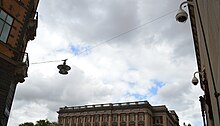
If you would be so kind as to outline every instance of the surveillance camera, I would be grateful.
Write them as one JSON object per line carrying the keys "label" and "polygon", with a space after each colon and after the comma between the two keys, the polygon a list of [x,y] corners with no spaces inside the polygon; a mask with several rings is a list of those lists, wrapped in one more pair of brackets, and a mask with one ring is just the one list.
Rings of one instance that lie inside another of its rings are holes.
{"label": "surveillance camera", "polygon": [[179,9],[177,15],[176,14],[176,19],[177,21],[183,23],[184,21],[185,23],[188,17],[188,14],[186,13],[187,12],[182,9]]}
{"label": "surveillance camera", "polygon": [[194,76],[192,80],[192,83],[195,85],[199,84],[198,83],[198,79]]}

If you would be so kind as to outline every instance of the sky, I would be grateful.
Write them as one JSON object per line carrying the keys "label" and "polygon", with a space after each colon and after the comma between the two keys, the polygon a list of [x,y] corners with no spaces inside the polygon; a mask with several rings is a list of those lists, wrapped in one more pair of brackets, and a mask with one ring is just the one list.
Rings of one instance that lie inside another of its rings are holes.
{"label": "sky", "polygon": [[[23,83],[18,83],[8,124],[8,126],[15,126],[24,122],[34,122],[41,119],[47,119],[51,121],[57,121],[58,117],[57,111],[60,107],[104,103],[113,103],[146,100],[152,105],[166,105],[169,110],[175,110],[179,117],[181,126],[183,122],[190,123],[194,126],[198,126],[202,125],[202,118],[200,109],[199,96],[203,94],[199,86],[192,86],[191,81],[193,74],[197,69],[192,34],[190,24],[190,20],[182,24],[177,22],[175,19],[176,12],[182,0],[171,0],[167,1],[161,0],[67,0],[63,1],[57,0],[41,0],[38,7],[39,18],[36,38],[32,41],[29,41],[26,52],[29,53],[30,66],[28,70],[28,76]],[[57,65],[62,64],[64,59],[68,59],[67,64],[72,68],[67,75],[62,75],[58,73]],[[38,63],[45,61],[58,61],[56,62]]]}

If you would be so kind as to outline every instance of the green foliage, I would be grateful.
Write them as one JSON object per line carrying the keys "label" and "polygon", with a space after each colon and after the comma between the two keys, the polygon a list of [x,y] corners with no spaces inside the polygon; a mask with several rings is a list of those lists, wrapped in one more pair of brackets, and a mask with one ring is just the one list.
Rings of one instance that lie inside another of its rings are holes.
{"label": "green foliage", "polygon": [[18,125],[20,126],[34,126],[34,123],[30,122],[26,122],[24,123]]}
{"label": "green foliage", "polygon": [[19,125],[19,126],[58,126],[58,123],[54,122],[51,122],[46,119],[47,120],[42,120],[36,121],[36,124],[34,125],[35,124],[31,122],[27,122],[20,124]]}

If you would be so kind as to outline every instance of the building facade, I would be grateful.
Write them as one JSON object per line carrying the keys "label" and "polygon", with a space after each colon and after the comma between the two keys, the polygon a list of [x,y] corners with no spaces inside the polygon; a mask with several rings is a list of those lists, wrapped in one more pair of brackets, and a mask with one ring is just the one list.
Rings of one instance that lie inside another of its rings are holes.
{"label": "building facade", "polygon": [[189,10],[192,30],[194,42],[197,61],[201,87],[204,92],[204,96],[200,97],[203,117],[205,114],[204,120],[204,124],[207,124],[209,126],[220,126],[220,0],[189,0],[192,4],[189,5]]}
{"label": "building facade", "polygon": [[25,51],[28,41],[34,39],[36,35],[37,21],[37,14],[36,10],[38,5],[39,0],[0,0],[0,126],[6,126],[8,121],[16,87],[17,84],[25,81],[24,78],[27,77],[27,72],[29,64],[28,55]]}
{"label": "building facade", "polygon": [[58,114],[58,120],[59,126],[179,126],[179,120],[177,114],[173,111],[169,111],[164,105],[160,106],[151,106],[148,101],[137,101],[137,102],[115,103],[102,104],[88,105],[82,106],[66,107],[66,106],[59,109]]}

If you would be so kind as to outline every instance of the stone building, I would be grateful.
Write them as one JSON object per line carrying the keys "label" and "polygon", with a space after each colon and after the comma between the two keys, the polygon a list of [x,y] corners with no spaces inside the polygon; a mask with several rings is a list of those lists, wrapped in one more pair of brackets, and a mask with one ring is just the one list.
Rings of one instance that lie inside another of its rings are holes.
{"label": "stone building", "polygon": [[188,5],[190,17],[193,36],[198,67],[198,71],[200,80],[200,86],[204,92],[205,95],[200,97],[202,114],[203,116],[204,124],[207,124],[209,126],[220,126],[220,0],[187,0],[191,3]]}
{"label": "stone building", "polygon": [[83,106],[65,107],[60,108],[58,112],[58,122],[60,126],[179,126],[179,120],[177,115],[174,110],[170,111],[164,105],[158,106],[154,106],[150,105],[148,101],[138,101],[134,102],[116,103],[101,104],[87,105]]}
{"label": "stone building", "polygon": [[24,78],[27,77],[27,72],[29,64],[28,53],[25,52],[28,41],[34,39],[36,35],[37,22],[38,22],[37,18],[37,14],[36,10],[38,5],[39,0],[0,0],[0,126],[6,126],[8,121],[15,91],[16,90],[16,86],[19,82],[21,83],[25,81]]}

